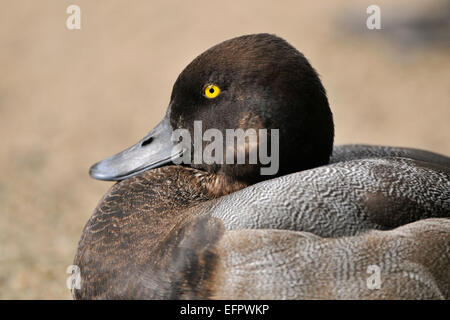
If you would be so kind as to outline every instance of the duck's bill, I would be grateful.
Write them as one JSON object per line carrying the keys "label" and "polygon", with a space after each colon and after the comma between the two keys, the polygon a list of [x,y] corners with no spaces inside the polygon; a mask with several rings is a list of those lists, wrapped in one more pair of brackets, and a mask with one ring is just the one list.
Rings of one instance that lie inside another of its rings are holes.
{"label": "duck's bill", "polygon": [[171,141],[172,131],[168,118],[166,116],[161,122],[142,139],[138,143],[127,149],[117,154],[97,163],[90,168],[90,176],[98,180],[117,181],[122,180],[138,174],[150,169],[159,167],[170,163],[174,160],[182,156],[183,151],[180,145],[176,145]]}

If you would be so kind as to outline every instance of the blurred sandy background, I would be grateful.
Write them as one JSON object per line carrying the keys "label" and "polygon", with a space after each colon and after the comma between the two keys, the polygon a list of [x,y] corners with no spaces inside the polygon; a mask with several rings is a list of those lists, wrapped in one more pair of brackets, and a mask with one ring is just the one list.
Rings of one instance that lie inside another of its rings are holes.
{"label": "blurred sandy background", "polygon": [[[82,229],[102,195],[112,184],[89,179],[88,169],[91,164],[134,143],[148,132],[164,114],[174,80],[186,65],[196,56],[214,44],[238,35],[263,32],[274,33],[283,37],[305,54],[320,74],[328,93],[336,124],[336,143],[365,143],[410,146],[450,154],[450,89],[450,55],[446,48],[406,47],[387,41],[382,30],[351,35],[345,32],[338,21],[349,10],[362,17],[361,30],[365,29],[366,7],[375,1],[327,1],[325,6],[321,1],[215,1],[71,0],[2,0],[0,10],[0,132],[1,138],[0,169],[0,298],[31,299],[66,299],[71,297],[65,286],[67,266],[71,264]],[[66,28],[66,7],[74,3],[81,7],[81,30],[71,31]],[[382,19],[392,8],[422,6],[433,1],[376,1],[382,9]]]}

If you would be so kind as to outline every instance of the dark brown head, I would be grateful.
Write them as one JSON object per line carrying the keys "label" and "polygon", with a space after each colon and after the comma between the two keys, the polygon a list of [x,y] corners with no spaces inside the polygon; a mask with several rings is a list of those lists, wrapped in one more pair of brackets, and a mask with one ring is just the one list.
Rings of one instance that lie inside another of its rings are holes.
{"label": "dark brown head", "polygon": [[[327,164],[332,150],[334,131],[332,116],[324,89],[316,72],[302,54],[284,40],[276,36],[268,34],[257,34],[238,37],[221,43],[211,48],[192,61],[179,76],[174,85],[168,110],[164,120],[136,145],[93,166],[90,172],[94,178],[105,180],[121,180],[146,170],[175,162],[223,176],[230,180],[252,183],[282,175]],[[235,140],[231,134],[237,129],[247,134],[247,138]],[[237,151],[244,151],[245,164],[237,163]],[[260,157],[261,147],[268,152],[266,162]],[[272,166],[272,171],[267,175],[260,169]],[[250,161],[252,151],[257,155],[256,163]],[[181,135],[174,135],[177,129],[184,129]],[[214,157],[206,161],[208,153]],[[266,137],[261,129],[267,129]]]}

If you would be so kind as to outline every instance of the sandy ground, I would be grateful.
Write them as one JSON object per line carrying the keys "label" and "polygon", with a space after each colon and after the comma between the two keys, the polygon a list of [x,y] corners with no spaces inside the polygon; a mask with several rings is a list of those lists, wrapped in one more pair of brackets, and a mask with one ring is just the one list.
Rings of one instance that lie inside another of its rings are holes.
{"label": "sandy ground", "polygon": [[[336,143],[365,143],[410,146],[450,154],[449,103],[450,57],[448,49],[400,48],[387,41],[382,31],[365,32],[359,36],[346,34],[336,21],[345,10],[352,10],[366,17],[365,8],[374,1],[330,1],[323,7],[320,1],[198,1],[28,0],[3,0],[0,4],[0,132],[1,140],[0,163],[0,298],[70,299],[70,292],[65,288],[66,267],[71,264],[82,229],[101,196],[111,184],[90,179],[87,171],[91,164],[134,143],[156,124],[163,115],[169,99],[172,84],[181,70],[197,55],[214,44],[238,35],[262,32],[274,33],[283,37],[305,54],[320,74],[328,93],[336,124]],[[82,9],[82,30],[69,31],[65,25],[67,5],[77,3]],[[389,12],[392,1],[376,1],[384,11]],[[410,6],[417,2],[395,1],[396,6]]]}

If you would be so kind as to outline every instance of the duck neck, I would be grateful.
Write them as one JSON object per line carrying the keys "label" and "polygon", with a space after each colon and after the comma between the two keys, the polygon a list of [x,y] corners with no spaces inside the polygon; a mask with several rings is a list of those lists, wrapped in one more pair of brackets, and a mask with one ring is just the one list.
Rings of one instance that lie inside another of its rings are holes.
{"label": "duck neck", "polygon": [[178,171],[180,175],[181,181],[179,181],[181,185],[186,187],[194,193],[198,193],[200,190],[194,190],[190,189],[193,184],[201,188],[201,192],[209,198],[216,198],[235,192],[248,186],[248,183],[234,179],[222,173],[212,173],[194,168],[178,166],[170,166],[165,170]]}
{"label": "duck neck", "polygon": [[176,165],[171,165],[150,170],[129,179],[123,180],[112,189],[118,189],[122,191],[127,190],[127,194],[139,195],[139,197],[145,197],[146,201],[139,201],[139,203],[151,203],[154,205],[174,206],[179,208],[188,207],[196,203],[217,198],[239,190],[248,186],[250,184],[233,179],[225,174],[217,173],[212,173],[194,168]]}
{"label": "duck neck", "polygon": [[201,178],[201,182],[206,190],[213,198],[219,197],[235,192],[248,186],[248,184],[240,181],[234,180],[227,176],[222,174],[214,174],[205,172],[203,177]]}

